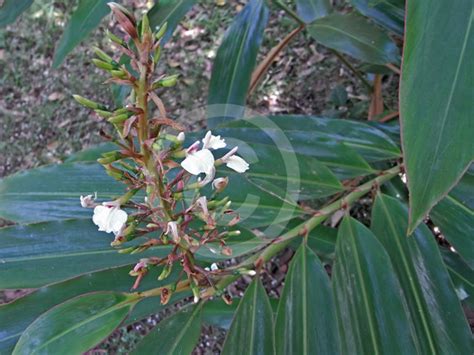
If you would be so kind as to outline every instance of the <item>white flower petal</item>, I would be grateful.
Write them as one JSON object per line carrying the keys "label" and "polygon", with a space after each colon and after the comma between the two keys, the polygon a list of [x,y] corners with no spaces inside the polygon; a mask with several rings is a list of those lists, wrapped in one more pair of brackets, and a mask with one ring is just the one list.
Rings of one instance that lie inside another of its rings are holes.
{"label": "white flower petal", "polygon": [[201,173],[209,174],[214,168],[214,157],[211,152],[207,149],[202,149],[202,150],[195,152],[189,154],[181,163],[181,165],[185,170],[194,175],[198,175]]}
{"label": "white flower petal", "polygon": [[210,130],[206,134],[205,138],[202,140],[203,144],[203,149],[212,149],[214,150],[226,147],[225,139],[221,139],[221,136],[214,136]]}
{"label": "white flower petal", "polygon": [[184,132],[180,132],[177,136],[177,140],[181,142],[183,142],[185,139],[185,134]]}
{"label": "white flower petal", "polygon": [[242,173],[249,169],[249,164],[242,158],[236,155],[235,155],[228,157],[225,162],[227,167],[228,167],[239,173]]}
{"label": "white flower petal", "polygon": [[99,227],[98,230],[103,231],[110,233],[118,234],[124,226],[127,220],[127,213],[119,208],[117,207],[111,207],[100,205],[94,208],[93,222]]}

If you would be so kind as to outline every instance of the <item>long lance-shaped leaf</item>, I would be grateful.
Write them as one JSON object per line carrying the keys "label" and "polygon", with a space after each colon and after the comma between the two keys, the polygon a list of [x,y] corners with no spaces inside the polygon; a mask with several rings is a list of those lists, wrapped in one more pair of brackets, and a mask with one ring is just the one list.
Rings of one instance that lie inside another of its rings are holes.
{"label": "long lance-shaped leaf", "polygon": [[246,354],[250,355],[257,354],[273,354],[275,350],[274,344],[273,323],[273,316],[272,311],[267,294],[259,278],[257,276],[249,286],[240,302],[235,316],[230,329],[228,333],[223,347],[222,354],[237,354],[235,355]]}
{"label": "long lance-shaped leaf", "polygon": [[196,0],[160,0],[148,12],[149,21],[152,28],[160,27],[167,23],[167,30],[160,43],[166,43],[173,34],[173,32],[181,20],[196,2]]}
{"label": "long lance-shaped leaf", "polygon": [[[0,258],[1,262],[0,275],[0,288],[32,288],[72,277],[76,275],[109,267],[119,266],[131,263],[137,260],[136,255],[126,254],[119,254],[117,250],[109,246],[114,237],[98,231],[89,218],[63,221],[46,222],[22,226],[13,226],[0,229]],[[160,246],[149,250],[141,254],[141,257],[166,255],[171,248]]]}
{"label": "long lance-shaped leaf", "polygon": [[352,13],[346,14],[332,14],[316,20],[308,28],[309,34],[320,43],[335,50],[342,52],[362,61],[375,64],[382,64],[399,62],[399,51],[397,47],[385,33],[379,28],[360,16]]}
{"label": "long lance-shaped leaf", "polygon": [[474,204],[472,201],[474,194],[474,170],[471,168],[452,191],[431,210],[430,217],[436,226],[438,226],[443,234],[449,242],[463,258],[471,268],[474,268]]}
{"label": "long lance-shaped leaf", "polygon": [[331,10],[331,5],[329,0],[296,0],[296,10],[299,17],[306,23],[310,23],[316,19],[323,17],[329,14]]}
{"label": "long lance-shaped leaf", "polygon": [[150,354],[191,354],[199,338],[201,331],[202,303],[192,307],[187,307],[168,318],[158,323],[156,327],[140,341],[135,349],[131,354],[133,355]]}
{"label": "long lance-shaped leaf", "polygon": [[292,259],[279,305],[275,325],[276,354],[335,354],[339,352],[337,324],[329,279],[325,270],[318,258],[306,245],[302,244]]}
{"label": "long lance-shaped leaf", "polygon": [[383,247],[377,240],[371,231],[351,217],[345,217],[339,229],[336,251],[336,259],[333,271],[333,288],[340,335],[342,353],[373,354],[380,354],[387,351],[394,354],[415,354],[417,350],[413,337],[412,327],[406,303],[401,292],[400,285],[388,256]]}
{"label": "long lance-shaped leaf", "polygon": [[[51,221],[72,218],[91,218],[91,210],[82,208],[78,199],[80,195],[86,195],[97,191],[100,200],[111,200],[123,194],[125,186],[115,181],[106,174],[102,166],[96,163],[72,163],[59,165],[53,165],[31,170],[10,176],[0,181],[0,216],[21,223],[28,223],[40,221]],[[232,208],[238,210],[242,218],[243,225],[252,228],[263,226],[288,220],[301,214],[301,210],[284,190],[266,181],[264,177],[257,183],[251,181],[244,175],[231,172],[227,167],[225,175],[230,177],[231,182],[225,192],[232,201]],[[267,174],[273,173],[269,170]]]}
{"label": "long lance-shaped leaf", "polygon": [[105,292],[82,295],[70,300],[53,308],[36,319],[23,333],[13,351],[13,355],[28,354],[80,354],[91,348],[112,332],[122,322],[139,299],[135,296],[131,296],[121,293]]}
{"label": "long lance-shaped leaf", "polygon": [[5,0],[1,6],[0,4],[0,27],[3,27],[9,24],[14,22],[24,11],[30,7],[34,0]]}
{"label": "long lance-shaped leaf", "polygon": [[403,37],[404,30],[405,2],[404,0],[380,1],[374,3],[370,0],[351,0],[352,5],[360,12],[374,21],[381,26]]}
{"label": "long lance-shaped leaf", "polygon": [[374,206],[372,216],[372,229],[378,239],[384,246],[393,264],[409,307],[416,334],[416,338],[420,353],[464,354],[472,352],[471,336],[470,331],[447,271],[444,266],[436,243],[431,233],[426,226],[422,225],[410,237],[406,237],[406,229],[408,222],[408,211],[401,202],[394,198],[379,193]]}
{"label": "long lance-shaped leaf", "polygon": [[61,65],[67,55],[83,40],[88,36],[90,32],[96,28],[100,23],[103,17],[107,15],[110,10],[107,5],[108,0],[80,0],[78,7],[72,15],[56,48],[53,63],[53,67],[57,68]]}
{"label": "long lance-shaped leaf", "polygon": [[[474,157],[474,126],[472,122],[472,84],[474,76],[470,59],[474,57],[474,10],[471,0],[458,0],[455,7],[449,2],[443,2],[407,1],[407,16],[401,84],[400,89],[400,114],[402,126],[402,139],[404,158],[410,195],[410,218],[408,234],[412,232],[438,201],[447,194],[460,178]],[[445,49],[448,42],[449,50]]]}
{"label": "long lance-shaped leaf", "polygon": [[[39,316],[51,308],[67,300],[82,294],[99,291],[110,291],[125,292],[129,291],[134,280],[128,273],[132,269],[134,264],[126,266],[98,271],[78,276],[65,281],[45,286],[28,295],[15,300],[8,304],[0,305],[0,354],[6,354],[11,352],[17,340],[25,329]],[[145,317],[151,313],[159,312],[163,307],[160,303],[160,297],[153,297],[140,302],[133,310],[126,322],[135,322]],[[162,269],[152,269],[142,281],[140,285],[139,291],[163,286],[178,280],[179,270],[174,270],[168,278],[162,281],[156,280]],[[175,293],[170,300],[170,304],[187,295],[186,293]]]}
{"label": "long lance-shaped leaf", "polygon": [[268,9],[264,0],[251,0],[237,16],[227,32],[217,52],[214,62],[209,90],[208,103],[210,105],[208,115],[208,126],[214,127],[225,120],[242,117],[252,73],[255,66],[257,54],[262,40],[263,34],[268,18]]}

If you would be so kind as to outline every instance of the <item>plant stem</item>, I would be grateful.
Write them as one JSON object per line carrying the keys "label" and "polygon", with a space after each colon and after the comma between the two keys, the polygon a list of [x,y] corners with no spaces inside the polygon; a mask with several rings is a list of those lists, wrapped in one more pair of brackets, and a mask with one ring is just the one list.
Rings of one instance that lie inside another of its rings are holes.
{"label": "plant stem", "polygon": [[373,87],[372,86],[367,80],[357,69],[353,67],[351,63],[345,59],[343,55],[337,51],[333,49],[330,49],[335,56],[348,67],[349,70],[352,71],[354,75],[358,77],[368,89],[371,93],[373,91]]}
{"label": "plant stem", "polygon": [[291,17],[300,24],[300,25],[305,26],[305,22],[292,10],[285,4],[279,0],[275,0],[274,3],[275,5],[284,11]]}

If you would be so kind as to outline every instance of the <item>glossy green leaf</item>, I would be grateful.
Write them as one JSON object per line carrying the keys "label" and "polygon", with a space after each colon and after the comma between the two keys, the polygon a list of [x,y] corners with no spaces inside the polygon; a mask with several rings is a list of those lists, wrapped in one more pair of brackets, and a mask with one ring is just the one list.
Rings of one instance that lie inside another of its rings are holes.
{"label": "glossy green leaf", "polygon": [[361,13],[374,21],[379,25],[395,33],[400,36],[403,36],[404,31],[405,1],[403,0],[379,1],[372,5],[370,0],[351,0],[352,5]]}
{"label": "glossy green leaf", "polygon": [[474,310],[474,274],[473,269],[466,264],[458,254],[444,248],[440,248],[442,257],[445,265],[449,273],[459,300],[468,305]]}
{"label": "glossy green leaf", "polygon": [[139,342],[136,348],[131,354],[141,355],[142,354],[170,354],[183,355],[191,354],[199,338],[201,332],[202,304],[191,307],[187,307],[166,319],[158,323],[156,327]]}
{"label": "glossy green leaf", "polygon": [[[449,1],[433,2],[407,1],[407,16],[401,84],[400,89],[400,109],[404,158],[410,196],[410,214],[409,233],[413,231],[435,204],[449,192],[469,166],[474,157],[474,126],[472,122],[472,85],[474,78],[471,61],[474,56],[474,24],[472,0],[459,0],[454,7]],[[449,42],[449,50],[445,47]]]}
{"label": "glossy green leaf", "polygon": [[281,296],[275,323],[276,354],[334,354],[339,353],[339,345],[336,319],[329,278],[324,268],[318,258],[306,245],[302,244],[293,257],[285,281],[285,285]]}
{"label": "glossy green leaf", "polygon": [[102,166],[96,163],[78,163],[74,164],[51,165],[14,174],[0,181],[0,216],[21,223],[27,223],[70,218],[91,218],[91,210],[82,208],[78,196],[97,193],[100,201],[109,201],[119,196],[125,192],[124,186],[109,177]]}
{"label": "glossy green leaf", "polygon": [[370,63],[376,64],[397,63],[400,61],[398,48],[393,42],[381,29],[367,21],[366,19],[353,13],[343,14],[334,13],[323,18],[318,19],[308,26],[309,33],[315,40],[328,47],[349,55],[359,60]]}
{"label": "glossy green leaf", "polygon": [[14,355],[25,354],[78,354],[86,351],[98,343],[115,329],[126,317],[138,299],[122,293],[105,292],[87,294],[77,297],[55,307],[38,317],[25,331],[20,338],[13,352]]}
{"label": "glossy green leaf", "polygon": [[268,9],[264,0],[254,0],[249,2],[237,16],[226,33],[216,55],[213,66],[208,97],[209,110],[208,115],[208,126],[213,127],[225,120],[241,117],[246,103],[247,92],[261,42],[262,42],[263,32],[268,19]]}
{"label": "glossy green leaf", "polygon": [[273,315],[268,296],[259,278],[257,276],[248,287],[239,305],[223,346],[222,355],[233,354],[239,355],[244,354],[252,355],[255,354],[273,354],[275,350],[274,344],[273,321]]}
{"label": "glossy green leaf", "polygon": [[203,307],[202,316],[203,323],[224,329],[229,329],[231,323],[240,301],[239,299],[234,299],[231,305],[229,305],[219,298],[206,302]]}
{"label": "glossy green leaf", "polygon": [[149,10],[148,15],[151,26],[153,30],[157,27],[161,27],[164,23],[167,23],[167,30],[160,43],[166,43],[172,35],[178,24],[196,2],[196,0],[162,0],[155,3],[155,5]]}
{"label": "glossy green leaf", "polygon": [[298,15],[305,23],[309,23],[317,19],[325,16],[329,14],[332,9],[329,0],[296,0],[296,10]]}
{"label": "glossy green leaf", "polygon": [[[86,274],[64,281],[42,287],[30,294],[15,300],[8,304],[0,305],[0,354],[10,354],[17,340],[23,331],[39,316],[52,307],[81,294],[97,291],[109,291],[126,292],[130,290],[135,279],[128,274],[135,264],[131,264],[122,267],[107,269]],[[159,312],[163,307],[160,303],[160,297],[153,297],[145,300],[136,305],[126,322],[135,322],[154,312]],[[165,280],[158,282],[157,278],[162,269],[151,269],[140,285],[139,291],[161,286],[177,280],[178,276],[177,269]],[[185,297],[187,293],[177,293],[170,299],[170,304],[178,299]]]}
{"label": "glossy green leaf", "polygon": [[34,0],[5,0],[0,6],[0,27],[3,27],[14,22],[24,11],[30,7]]}
{"label": "glossy green leaf", "polygon": [[405,236],[408,222],[408,212],[404,205],[396,199],[385,195],[379,194],[374,205],[372,213],[372,230],[385,248],[392,262],[410,311],[420,353],[432,353],[455,354],[468,353],[472,352],[470,331],[448,273],[445,268],[433,235],[425,225],[421,225],[410,237]]}
{"label": "glossy green leaf", "polygon": [[109,152],[120,148],[115,144],[108,142],[106,143],[102,143],[95,146],[90,147],[73,154],[67,157],[64,162],[66,163],[81,162],[94,162],[101,157],[103,153]]}
{"label": "glossy green leaf", "polygon": [[245,174],[248,179],[258,185],[262,181],[277,186],[294,200],[301,200],[325,197],[344,190],[343,186],[329,168],[312,157],[287,150],[275,146],[263,144],[243,144],[239,139],[234,143],[232,139],[227,139],[231,146],[235,145],[239,146],[239,154],[243,157],[251,164],[250,168]]}
{"label": "glossy green leaf", "polygon": [[111,11],[107,5],[108,0],[80,0],[77,8],[72,15],[65,29],[63,34],[56,47],[53,62],[53,67],[58,68],[62,63],[67,55],[100,24],[101,20]]}
{"label": "glossy green leaf", "polygon": [[[0,229],[0,288],[32,288],[72,277],[79,274],[110,267],[128,264],[137,260],[137,255],[121,254],[109,245],[114,239],[113,235],[98,231],[91,219],[79,219],[38,223],[24,226],[16,225]],[[139,257],[156,256],[164,256],[169,252],[169,247],[159,246],[142,253]],[[92,215],[92,209],[87,211]]]}
{"label": "glossy green leaf", "polygon": [[336,243],[337,239],[337,229],[329,227],[323,225],[319,225],[310,232],[308,236],[308,247],[316,254],[325,262],[333,260],[334,256]]}
{"label": "glossy green leaf", "polygon": [[351,217],[345,217],[339,229],[336,251],[336,259],[333,269],[333,287],[341,344],[342,353],[377,354],[387,352],[395,354],[413,354],[417,352],[407,306],[389,257],[383,247],[369,229]]}
{"label": "glossy green leaf", "polygon": [[473,179],[474,175],[468,172],[458,185],[442,200],[434,207],[430,213],[430,217],[434,224],[440,229],[442,233],[449,242],[463,258],[471,268],[474,268],[474,211],[469,205],[468,199],[474,195],[474,183]]}

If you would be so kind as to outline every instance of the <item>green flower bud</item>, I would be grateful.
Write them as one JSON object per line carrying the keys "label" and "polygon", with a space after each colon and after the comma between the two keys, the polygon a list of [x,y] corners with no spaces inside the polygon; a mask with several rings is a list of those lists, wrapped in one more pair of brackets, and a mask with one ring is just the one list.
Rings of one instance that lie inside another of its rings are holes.
{"label": "green flower bud", "polygon": [[104,118],[108,118],[112,116],[113,114],[113,113],[108,111],[102,110],[95,110],[96,113],[100,116]]}
{"label": "green flower bud", "polygon": [[155,36],[156,39],[159,40],[163,37],[166,32],[167,28],[167,22],[165,22],[159,29]]}
{"label": "green flower bud", "polygon": [[142,19],[141,23],[140,32],[141,36],[143,37],[145,33],[151,33],[151,28],[150,28],[148,16],[145,14]]}
{"label": "green flower bud", "polygon": [[95,53],[99,58],[108,63],[110,63],[114,62],[113,58],[111,57],[99,48],[97,47],[93,47],[93,49]]}
{"label": "green flower bud", "polygon": [[161,52],[161,47],[159,44],[156,49],[154,54],[153,59],[155,63],[159,62],[161,56],[162,50]]}
{"label": "green flower bud", "polygon": [[126,72],[122,69],[118,69],[120,70],[111,70],[110,72],[112,76],[121,79],[125,79],[127,76]]}
{"label": "green flower bud", "polygon": [[[159,80],[158,81],[157,83],[158,87],[171,87],[176,85],[179,74],[175,74],[175,75],[168,76]],[[152,85],[155,86],[155,84]]]}
{"label": "green flower bud", "polygon": [[115,116],[108,118],[108,120],[107,121],[113,124],[120,124],[127,120],[130,116],[128,114],[124,113],[124,114],[115,115]]}
{"label": "green flower bud", "polygon": [[116,69],[117,68],[113,65],[107,62],[103,61],[99,59],[94,58],[92,61],[96,67],[100,68],[101,69],[108,70],[108,71]]}
{"label": "green flower bud", "polygon": [[163,269],[161,273],[158,278],[159,281],[166,279],[170,274],[172,270],[172,266],[170,264],[166,264]]}
{"label": "green flower bud", "polygon": [[126,47],[126,42],[122,39],[115,35],[111,32],[108,29],[106,32],[106,36],[113,42],[119,45]]}
{"label": "green flower bud", "polygon": [[97,163],[98,162],[101,164],[109,164],[116,161],[120,159],[122,159],[122,155],[117,151],[112,151],[114,152],[105,153],[102,158],[97,159]]}
{"label": "green flower bud", "polygon": [[106,109],[105,106],[101,105],[100,104],[93,101],[85,98],[81,96],[77,95],[73,95],[73,98],[80,104],[85,107],[96,110],[97,109],[102,109],[100,110]]}

